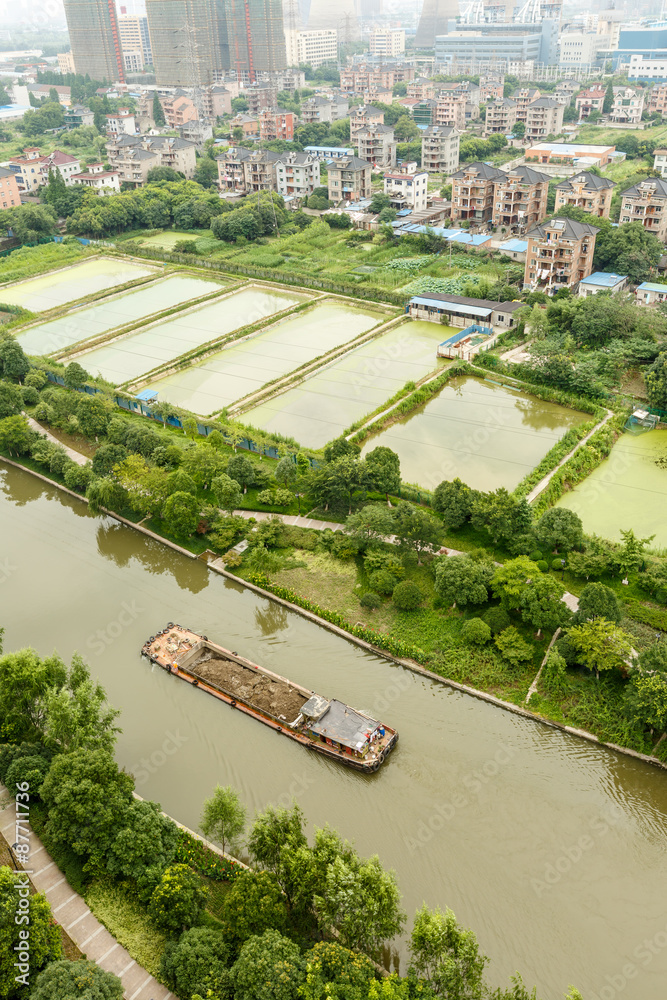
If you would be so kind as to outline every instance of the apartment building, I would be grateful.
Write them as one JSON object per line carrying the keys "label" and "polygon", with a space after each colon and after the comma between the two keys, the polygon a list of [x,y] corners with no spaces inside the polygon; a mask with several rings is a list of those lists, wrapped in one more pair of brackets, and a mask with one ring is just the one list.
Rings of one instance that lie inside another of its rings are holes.
{"label": "apartment building", "polygon": [[60,173],[66,185],[70,186],[72,182],[72,176],[80,172],[81,168],[80,159],[58,150],[46,155],[42,155],[37,147],[25,148],[23,156],[10,159],[8,164],[10,172],[14,175],[20,194],[30,194],[48,182],[49,172],[54,171]]}
{"label": "apartment building", "polygon": [[84,106],[78,104],[72,106],[65,112],[63,122],[68,129],[83,126],[94,125],[94,112]]}
{"label": "apartment building", "polygon": [[395,57],[401,54],[405,51],[405,31],[401,29],[381,29],[377,28],[371,32],[369,39],[369,49],[371,54],[375,56],[386,57]]}
{"label": "apartment building", "polygon": [[232,105],[231,107],[232,93],[226,86],[220,85],[214,85],[210,87],[202,89],[200,93],[203,114],[208,118],[215,119],[224,115],[232,113]]}
{"label": "apartment building", "polygon": [[575,92],[578,90],[578,85],[572,81],[561,81],[557,86],[553,94],[554,99],[558,101],[564,108],[570,105]]}
{"label": "apartment building", "polygon": [[265,140],[282,140],[289,141],[293,140],[295,123],[296,117],[293,113],[280,108],[272,110],[266,109],[259,113],[259,131],[260,139]]}
{"label": "apartment building", "polygon": [[662,178],[648,177],[622,193],[622,202],[619,223],[634,222],[640,222],[647,231],[653,233],[662,243],[667,242],[667,181]]}
{"label": "apartment building", "polygon": [[496,181],[504,179],[505,175],[502,170],[478,161],[463,167],[452,175],[452,208],[451,213],[452,221],[468,220],[475,225],[480,226],[491,223],[494,209],[494,189]]}
{"label": "apartment building", "polygon": [[231,119],[229,124],[232,135],[234,134],[234,130],[240,128],[244,137],[250,137],[259,136],[259,114],[251,114],[244,112],[240,112]]}
{"label": "apartment building", "polygon": [[371,183],[371,163],[355,156],[338,159],[327,165],[328,199],[337,205],[340,201],[355,202],[372,196]]}
{"label": "apartment building", "polygon": [[517,110],[515,102],[509,98],[492,99],[486,106],[485,127],[485,134],[489,135],[497,133],[503,134],[507,134],[511,133],[516,123],[516,114]]}
{"label": "apartment building", "polygon": [[365,103],[370,103],[374,101],[387,104],[391,104],[393,100],[393,93],[392,89],[382,87],[373,85],[373,86],[363,90],[360,95]]}
{"label": "apartment building", "polygon": [[372,125],[380,125],[384,124],[384,113],[380,110],[369,104],[362,104],[351,109],[350,116],[350,129],[351,133],[361,128],[368,127]]}
{"label": "apartment building", "polygon": [[58,70],[62,75],[73,74],[76,72],[72,51],[71,50],[66,53],[57,53],[57,62]]}
{"label": "apartment building", "polygon": [[565,205],[579,208],[590,214],[600,217],[609,218],[612,195],[615,184],[608,178],[600,177],[590,171],[582,171],[561,182],[556,186],[555,207],[556,214]]}
{"label": "apartment building", "polygon": [[87,171],[72,175],[71,179],[72,183],[94,190],[99,194],[111,194],[120,192],[120,176],[117,170],[106,171],[102,162],[89,164]]}
{"label": "apartment building", "polygon": [[152,66],[152,51],[147,17],[124,15],[118,16],[118,29],[121,46],[124,55],[129,52],[138,52],[141,57],[142,69],[144,64]]}
{"label": "apartment building", "polygon": [[537,100],[541,96],[540,91],[534,88],[522,87],[517,89],[511,94],[511,98],[515,103],[517,110],[517,121],[526,122],[527,108],[532,102]]}
{"label": "apartment building", "polygon": [[467,99],[464,94],[452,92],[439,93],[436,99],[435,119],[434,124],[441,126],[449,126],[463,131],[465,129],[466,117],[466,109]]}
{"label": "apartment building", "polygon": [[593,84],[577,96],[575,100],[575,106],[580,119],[584,118],[588,118],[591,112],[595,111],[602,115],[606,90],[601,84]]}
{"label": "apartment building", "polygon": [[498,76],[481,76],[479,84],[480,92],[480,101],[483,102],[500,99],[504,97],[504,75]]}
{"label": "apartment building", "polygon": [[497,179],[494,185],[494,203],[492,219],[493,225],[505,227],[517,234],[521,234],[541,221],[547,215],[547,203],[549,176],[526,165],[520,165],[504,173],[503,177]]}
{"label": "apartment building", "polygon": [[614,97],[609,118],[611,122],[621,124],[639,124],[644,108],[644,94],[629,87],[613,87]]}
{"label": "apartment building", "polygon": [[313,123],[332,122],[347,117],[349,108],[348,101],[343,98],[333,98],[314,96],[301,103],[300,120],[304,123]]}
{"label": "apartment building", "polygon": [[656,149],[654,152],[654,170],[660,174],[663,178],[667,176],[667,149]]}
{"label": "apartment building", "polygon": [[179,128],[188,122],[198,120],[198,111],[192,99],[188,96],[184,94],[177,94],[161,101],[161,104],[164,112],[166,125],[170,128]]}
{"label": "apartment building", "polygon": [[657,112],[664,116],[667,114],[667,83],[655,83],[649,94],[647,109],[650,113]]}
{"label": "apartment building", "polygon": [[357,130],[351,135],[351,143],[355,148],[359,158],[377,166],[389,167],[396,164],[396,144],[393,127],[377,124],[373,124]]}
{"label": "apartment building", "polygon": [[428,197],[428,173],[423,170],[419,171],[416,162],[409,162],[399,171],[384,174],[384,193],[390,197],[390,206],[398,211],[408,208],[417,211],[426,209]]}
{"label": "apartment building", "polygon": [[432,125],[436,116],[437,102],[434,100],[423,100],[412,106],[412,117],[416,125],[425,128]]}
{"label": "apartment building", "polygon": [[262,109],[275,107],[277,103],[277,90],[275,86],[266,82],[251,84],[245,85],[240,95],[247,101],[249,106],[248,110],[252,113],[259,113]]}
{"label": "apartment building", "polygon": [[313,193],[315,189],[320,186],[320,162],[316,157],[304,152],[291,152],[284,154],[280,154],[280,158],[275,162],[276,190],[283,197],[293,199],[302,199]]}
{"label": "apartment building", "polygon": [[564,111],[564,107],[551,97],[542,97],[529,104],[526,110],[526,118],[525,141],[533,143],[545,139],[550,135],[556,135],[562,131]]}
{"label": "apartment building", "polygon": [[19,207],[21,203],[19,186],[16,174],[11,170],[0,166],[0,208],[5,209],[15,207]]}
{"label": "apartment building", "polygon": [[108,161],[112,170],[118,170],[121,182],[125,181],[139,187],[146,183],[148,171],[154,167],[167,166],[184,175],[186,179],[193,179],[196,165],[196,143],[179,137],[167,136],[149,136],[121,134],[109,141],[106,145]]}
{"label": "apartment building", "polygon": [[430,79],[419,77],[412,81],[407,86],[407,98],[418,100],[431,100],[435,98],[436,84]]}
{"label": "apartment building", "polygon": [[287,64],[291,66],[298,66],[304,64],[310,65],[316,71],[321,65],[327,62],[336,62],[338,57],[338,30],[334,29],[308,30],[285,30]]}
{"label": "apartment building", "polygon": [[543,291],[549,295],[562,288],[572,288],[592,273],[595,241],[599,229],[591,225],[555,217],[533,227],[527,234],[528,243],[524,277],[524,288]]}
{"label": "apartment building", "polygon": [[459,160],[460,132],[452,127],[432,125],[424,130],[422,134],[422,168],[430,173],[437,172],[449,176],[458,168]]}

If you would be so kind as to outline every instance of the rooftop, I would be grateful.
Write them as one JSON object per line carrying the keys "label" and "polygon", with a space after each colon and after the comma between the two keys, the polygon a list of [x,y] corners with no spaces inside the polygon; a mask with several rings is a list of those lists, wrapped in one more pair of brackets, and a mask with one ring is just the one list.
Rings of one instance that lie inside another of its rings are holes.
{"label": "rooftop", "polygon": [[[524,303],[510,301],[502,302],[480,299],[469,298],[461,296],[443,293],[426,293],[428,294],[414,296],[409,302],[417,304],[434,304],[440,307],[449,306],[455,311],[463,311],[472,315],[483,317],[488,317],[492,312],[501,310],[507,312],[513,311],[521,307]],[[667,284],[664,289],[667,291]]]}
{"label": "rooftop", "polygon": [[503,171],[493,166],[483,162],[477,161],[460,169],[451,176],[457,179],[462,179],[466,177],[468,173],[474,172],[477,176],[487,180],[494,180],[507,176]]}
{"label": "rooftop", "polygon": [[331,700],[323,714],[316,721],[309,723],[308,727],[312,732],[352,749],[359,751],[363,748],[371,734],[377,729],[379,723],[359,713],[343,703],[336,700]]}
{"label": "rooftop", "polygon": [[657,292],[664,294],[667,294],[667,285],[658,283],[644,282],[637,286],[637,291],[641,290]]}
{"label": "rooftop", "polygon": [[560,231],[560,235],[568,239],[573,239],[578,240],[586,236],[595,235],[599,232],[599,229],[587,223],[581,223],[570,219],[554,217],[537,225],[530,230],[527,235],[536,238],[545,238],[548,229],[555,229]]}
{"label": "rooftop", "polygon": [[597,271],[582,279],[581,284],[596,285],[612,288],[621,282],[627,279],[627,275],[619,275],[614,273],[610,273]]}
{"label": "rooftop", "polygon": [[667,180],[657,177],[648,177],[622,192],[622,196],[630,195],[631,196],[644,194],[647,185],[654,189],[654,194],[660,197],[667,197]]}
{"label": "rooftop", "polygon": [[529,153],[533,150],[538,150],[553,152],[559,152],[567,156],[573,156],[587,153],[601,155],[615,150],[615,146],[607,146],[586,144],[547,142],[540,142],[531,146],[526,152]]}
{"label": "rooftop", "polygon": [[526,240],[516,239],[511,239],[499,245],[499,250],[507,252],[526,252],[528,244]]}
{"label": "rooftop", "polygon": [[557,189],[562,190],[571,190],[573,183],[584,183],[588,189],[597,190],[614,187],[616,183],[608,178],[600,177],[594,173],[589,171],[583,171],[572,176],[556,185]]}

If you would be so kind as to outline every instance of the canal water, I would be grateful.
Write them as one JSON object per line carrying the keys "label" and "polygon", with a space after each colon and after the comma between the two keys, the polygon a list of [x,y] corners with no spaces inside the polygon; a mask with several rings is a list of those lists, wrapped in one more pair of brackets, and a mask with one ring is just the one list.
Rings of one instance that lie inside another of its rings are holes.
{"label": "canal water", "polygon": [[504,487],[511,490],[532,470],[568,429],[588,420],[590,416],[537,398],[499,383],[470,377],[451,379],[438,394],[414,412],[369,439],[362,450],[362,455],[378,446],[387,446],[399,455],[403,480],[433,490],[441,481],[459,478],[473,488],[486,491]]}
{"label": "canal water", "polygon": [[127,261],[98,257],[61,270],[30,279],[3,289],[1,293],[3,302],[21,306],[33,312],[41,312],[80,298],[132,281],[156,272],[156,267],[140,265]]}
{"label": "canal water", "polygon": [[[250,811],[296,799],[313,825],[332,824],[364,854],[378,853],[383,863],[396,869],[409,918],[422,903],[452,907],[460,921],[474,929],[490,961],[491,982],[503,984],[518,969],[544,1000],[560,1000],[571,982],[590,1000],[664,1000],[667,964],[666,772],[494,707],[398,667],[210,572],[203,563],[189,559],[109,519],[92,517],[84,505],[23,472],[0,465],[0,619],[6,627],[5,651],[32,644],[41,654],[81,652],[121,713],[120,762],[135,774],[138,793],[158,800],[169,814],[196,829],[203,801],[216,784],[236,786]],[[361,775],[323,759],[142,660],[141,643],[169,621],[186,624],[306,686],[378,715],[400,731],[400,742],[388,762],[376,775]],[[400,969],[406,968],[404,943],[399,942]]]}
{"label": "canal water", "polygon": [[614,446],[608,459],[602,463],[580,484],[560,498],[558,505],[573,510],[581,517],[585,530],[613,540],[621,540],[620,530],[632,529],[641,537],[655,536],[652,546],[667,548],[667,430],[661,429],[638,433],[624,433]]}

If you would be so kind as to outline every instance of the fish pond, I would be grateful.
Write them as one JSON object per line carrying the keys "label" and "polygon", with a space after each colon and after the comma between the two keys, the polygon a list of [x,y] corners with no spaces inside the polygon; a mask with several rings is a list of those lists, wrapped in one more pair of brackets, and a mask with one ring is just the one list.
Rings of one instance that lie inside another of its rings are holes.
{"label": "fish pond", "polygon": [[667,430],[658,429],[640,433],[625,433],[615,444],[609,457],[590,474],[586,480],[560,498],[558,505],[573,510],[581,517],[585,531],[597,534],[612,540],[620,540],[620,530],[633,529],[637,535],[644,537],[655,535],[654,546],[667,547]]}
{"label": "fish pond", "polygon": [[358,347],[295,387],[259,405],[243,415],[243,421],[259,428],[296,439],[305,447],[320,448],[341,434],[345,429],[389,399],[409,381],[417,381],[446,362],[437,358],[437,346],[447,337],[449,329],[429,322],[408,322]]}
{"label": "fish pond", "polygon": [[400,455],[402,479],[432,490],[443,480],[459,478],[473,488],[488,491],[503,487],[511,490],[536,466],[555,443],[571,428],[590,419],[589,415],[547,402],[507,386],[472,377],[455,377],[437,395],[412,413],[369,439],[362,450],[362,455],[380,445],[388,447]]}
{"label": "fish pond", "polygon": [[55,320],[37,325],[17,335],[17,340],[28,354],[43,355],[66,350],[75,343],[92,338],[132,322],[221,289],[220,283],[182,275],[175,275],[134,291],[123,293],[87,308],[77,310]]}
{"label": "fish pond", "polygon": [[159,398],[203,415],[219,410],[358,336],[388,318],[378,310],[360,309],[339,302],[318,304],[297,316],[289,318],[250,338],[210,356],[199,364],[177,372],[153,384],[151,388],[158,391]]}
{"label": "fish pond", "polygon": [[16,305],[34,312],[42,312],[125,283],[144,277],[156,272],[154,267],[136,264],[129,261],[97,257],[69,267],[20,282],[4,288],[0,288],[0,298],[5,303]]}
{"label": "fish pond", "polygon": [[301,297],[253,288],[246,288],[216,301],[139,330],[110,344],[83,353],[77,360],[92,374],[101,376],[114,384],[120,384],[131,380],[202,345],[226,335],[237,329],[260,321],[301,301]]}

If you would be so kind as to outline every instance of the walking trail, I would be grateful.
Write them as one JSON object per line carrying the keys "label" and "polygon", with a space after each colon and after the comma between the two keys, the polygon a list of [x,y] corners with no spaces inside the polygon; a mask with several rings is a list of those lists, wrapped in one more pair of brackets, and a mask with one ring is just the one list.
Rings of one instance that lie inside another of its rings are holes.
{"label": "walking trail", "polygon": [[30,416],[25,415],[28,423],[30,427],[41,435],[46,437],[49,441],[63,447],[69,458],[77,464],[83,466],[90,460],[79,452],[65,445],[60,441],[40,424]]}
{"label": "walking trail", "polygon": [[576,452],[584,446],[588,441],[600,428],[606,424],[613,415],[612,410],[607,410],[604,418],[589,432],[584,437],[557,465],[554,469],[545,476],[530,492],[526,497],[527,502],[531,503],[544,491],[554,475],[572,456]]}
{"label": "walking trail", "polygon": [[[32,872],[30,879],[36,891],[44,894],[49,902],[54,919],[61,925],[83,954],[103,969],[118,976],[123,984],[125,1000],[176,1000],[171,992],[136,962],[90,911],[83,898],[73,890],[34,832],[29,830],[30,850],[29,860],[23,867]],[[6,787],[0,783],[0,832],[10,847],[16,840],[16,816],[13,797]]]}

